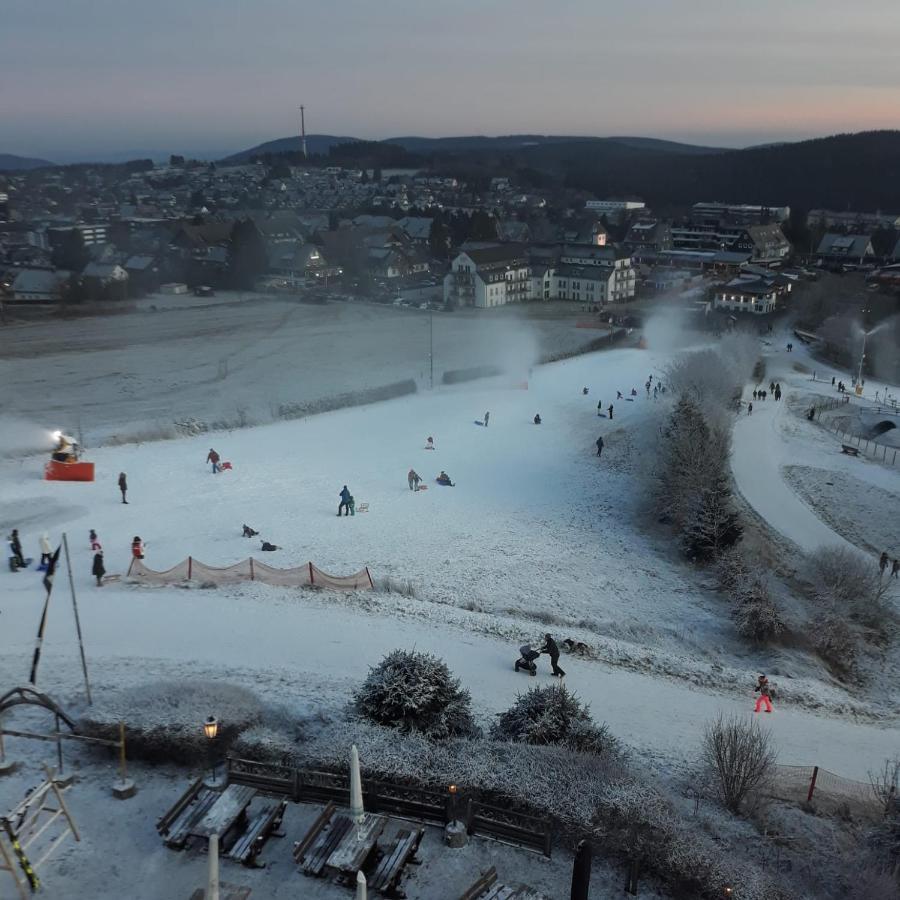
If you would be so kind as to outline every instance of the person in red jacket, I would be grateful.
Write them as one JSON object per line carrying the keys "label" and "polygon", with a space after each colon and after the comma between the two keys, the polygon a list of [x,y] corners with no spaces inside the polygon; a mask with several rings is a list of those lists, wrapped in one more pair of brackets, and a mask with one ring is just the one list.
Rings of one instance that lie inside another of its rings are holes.
{"label": "person in red jacket", "polygon": [[757,699],[754,712],[756,713],[760,712],[761,707],[765,705],[765,712],[770,713],[773,711],[770,692],[770,686],[767,678],[764,674],[759,676],[757,685],[754,690],[760,695]]}
{"label": "person in red jacket", "polygon": [[214,449],[210,448],[206,461],[212,464],[212,470],[213,474],[218,473],[219,471],[219,466],[220,456]]}
{"label": "person in red jacket", "polygon": [[134,536],[132,543],[132,555],[134,559],[144,559],[144,544],[139,536]]}

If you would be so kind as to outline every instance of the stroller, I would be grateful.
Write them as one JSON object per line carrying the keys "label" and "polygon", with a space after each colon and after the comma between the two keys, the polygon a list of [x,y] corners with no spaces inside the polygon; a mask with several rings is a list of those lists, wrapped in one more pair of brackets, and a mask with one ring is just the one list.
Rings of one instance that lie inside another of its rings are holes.
{"label": "stroller", "polygon": [[532,647],[529,643],[520,648],[520,657],[515,663],[515,671],[527,670],[531,676],[536,676],[537,672],[537,667],[535,661],[540,656],[540,652]]}

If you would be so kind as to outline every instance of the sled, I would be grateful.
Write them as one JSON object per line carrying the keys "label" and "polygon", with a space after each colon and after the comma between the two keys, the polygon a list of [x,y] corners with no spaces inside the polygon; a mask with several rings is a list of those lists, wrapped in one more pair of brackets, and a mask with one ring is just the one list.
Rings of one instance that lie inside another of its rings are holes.
{"label": "sled", "polygon": [[355,511],[361,513],[369,511],[369,502],[361,502],[355,506]]}
{"label": "sled", "polygon": [[230,462],[224,462],[220,464],[219,469],[220,471],[231,470],[234,468]]}
{"label": "sled", "polygon": [[415,489],[415,491],[423,491],[428,489],[428,488],[427,484],[422,484],[420,483]]}
{"label": "sled", "polygon": [[104,575],[102,581],[103,584],[119,582],[122,576],[119,574],[114,574],[112,575]]}
{"label": "sled", "polygon": [[479,420],[475,420],[474,423],[475,425],[484,427],[485,425],[484,421]]}
{"label": "sled", "polygon": [[44,480],[87,482],[94,482],[94,462],[63,462],[55,460],[51,460],[45,464],[44,475]]}
{"label": "sled", "polygon": [[16,563],[14,557],[10,557],[9,560],[10,571],[16,571],[22,569],[29,569],[34,560],[32,558],[24,558],[24,565],[20,566]]}
{"label": "sled", "polygon": [[622,399],[626,400],[624,401],[630,402],[634,402],[636,398],[632,397],[627,397]]}

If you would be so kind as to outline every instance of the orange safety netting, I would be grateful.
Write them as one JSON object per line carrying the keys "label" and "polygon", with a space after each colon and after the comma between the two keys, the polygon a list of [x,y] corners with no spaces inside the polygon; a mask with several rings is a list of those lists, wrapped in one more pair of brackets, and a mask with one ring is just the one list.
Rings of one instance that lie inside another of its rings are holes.
{"label": "orange safety netting", "polygon": [[191,580],[216,583],[232,583],[246,581],[257,581],[275,586],[292,587],[315,586],[344,590],[374,589],[374,584],[367,567],[357,573],[346,576],[333,576],[323,571],[310,562],[302,566],[286,569],[278,569],[250,558],[227,567],[210,567],[190,557],[170,569],[160,572],[147,568],[142,560],[133,558],[126,577],[150,584],[174,584]]}

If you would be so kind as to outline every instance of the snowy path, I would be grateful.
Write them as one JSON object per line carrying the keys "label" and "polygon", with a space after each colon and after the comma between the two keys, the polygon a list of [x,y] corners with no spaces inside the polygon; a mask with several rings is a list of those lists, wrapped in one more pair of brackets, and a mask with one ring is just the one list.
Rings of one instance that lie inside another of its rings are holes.
{"label": "snowy path", "polygon": [[820,519],[783,480],[782,466],[788,464],[802,464],[802,459],[786,457],[787,446],[781,433],[784,418],[791,415],[785,402],[776,402],[771,398],[763,402],[754,403],[753,415],[741,415],[736,422],[733,435],[732,468],[738,489],[754,510],[773,528],[808,553],[821,546],[836,545],[851,546]]}
{"label": "snowy path", "polygon": [[[487,714],[506,709],[519,691],[550,681],[548,661],[542,656],[538,678],[512,672],[516,649],[506,643],[441,625],[383,619],[342,605],[309,604],[301,599],[256,586],[241,592],[159,589],[126,592],[105,590],[80,605],[90,658],[120,663],[122,682],[144,679],[149,673],[129,665],[129,660],[145,658],[150,646],[158,658],[183,668],[187,682],[191,665],[221,666],[226,680],[229,664],[266,673],[277,672],[285,691],[275,699],[290,704],[292,683],[313,694],[319,684],[357,684],[385,653],[399,646],[439,654],[470,691],[477,707]],[[615,735],[664,764],[679,755],[689,759],[698,748],[705,723],[722,713],[752,716],[753,695],[749,681],[746,699],[742,700],[563,655],[567,685],[592,706],[594,717],[607,722]],[[898,748],[900,731],[820,716],[778,704],[774,714],[757,717],[772,733],[782,764],[819,765],[844,776],[862,780]],[[67,596],[61,593],[51,614],[51,637],[45,646],[45,671],[68,668],[73,686],[80,678]],[[24,676],[29,664],[34,618],[21,616],[3,643],[20,649],[1,658],[4,672],[19,671]],[[235,622],[252,623],[252,634]]]}

